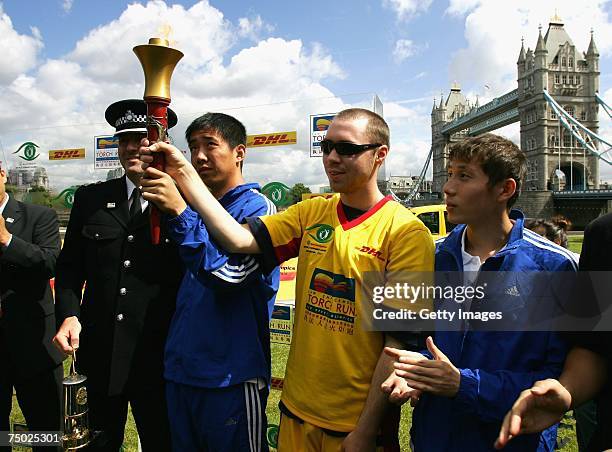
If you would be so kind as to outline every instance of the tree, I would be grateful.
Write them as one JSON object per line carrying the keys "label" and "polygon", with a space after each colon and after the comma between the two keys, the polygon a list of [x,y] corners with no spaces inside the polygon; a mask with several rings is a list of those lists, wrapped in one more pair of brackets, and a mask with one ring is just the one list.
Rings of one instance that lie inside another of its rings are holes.
{"label": "tree", "polygon": [[52,207],[51,197],[49,191],[45,187],[39,186],[32,186],[26,194],[23,201],[33,204],[40,205],[48,207]]}
{"label": "tree", "polygon": [[302,200],[302,194],[307,193],[311,193],[311,190],[303,184],[301,183],[297,183],[291,188],[290,193],[293,199],[293,204],[294,204]]}

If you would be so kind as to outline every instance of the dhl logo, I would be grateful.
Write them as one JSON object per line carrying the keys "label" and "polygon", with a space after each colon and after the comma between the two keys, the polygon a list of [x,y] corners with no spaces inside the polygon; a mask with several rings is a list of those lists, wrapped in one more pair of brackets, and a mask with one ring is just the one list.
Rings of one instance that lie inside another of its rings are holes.
{"label": "dhl logo", "polygon": [[77,149],[49,150],[49,160],[57,160],[78,159],[85,159],[85,148],[78,148]]}
{"label": "dhl logo", "polygon": [[296,144],[297,142],[297,131],[291,131],[289,132],[281,132],[268,134],[250,135],[247,138],[247,147],[253,147],[274,146]]}
{"label": "dhl logo", "polygon": [[383,255],[382,251],[366,246],[362,246],[356,248],[358,251],[375,257],[380,260],[384,261]]}

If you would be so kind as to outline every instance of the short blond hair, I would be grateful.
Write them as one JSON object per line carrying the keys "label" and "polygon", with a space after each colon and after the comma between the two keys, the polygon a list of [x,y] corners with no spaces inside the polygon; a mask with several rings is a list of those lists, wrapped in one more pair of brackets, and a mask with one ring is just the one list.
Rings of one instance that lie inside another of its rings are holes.
{"label": "short blond hair", "polygon": [[343,120],[347,121],[360,119],[364,118],[368,120],[366,128],[366,134],[371,143],[385,145],[388,147],[390,146],[390,134],[389,127],[385,120],[379,115],[369,110],[361,108],[350,108],[342,111],[335,115],[334,120]]}

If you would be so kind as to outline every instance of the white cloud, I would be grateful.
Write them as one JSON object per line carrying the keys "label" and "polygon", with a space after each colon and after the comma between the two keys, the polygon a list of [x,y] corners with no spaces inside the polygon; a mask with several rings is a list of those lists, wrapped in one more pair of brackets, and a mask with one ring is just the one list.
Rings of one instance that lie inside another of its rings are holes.
{"label": "white cloud", "polygon": [[42,38],[38,29],[34,27],[31,28],[31,36],[19,33],[14,29],[11,18],[3,11],[2,5],[0,2],[0,52],[4,62],[0,66],[0,86],[11,82],[20,74],[26,73],[36,65],[38,53],[43,47],[43,43]]}
{"label": "white cloud", "polygon": [[238,32],[239,36],[248,38],[254,41],[258,41],[262,33],[270,33],[274,30],[273,26],[264,22],[260,15],[256,15],[255,17],[249,18],[243,17],[238,20]]}
{"label": "white cloud", "polygon": [[430,122],[430,110],[429,98],[422,100],[412,108],[407,108],[402,103],[390,102],[384,104],[385,119],[391,130],[391,149],[387,161],[387,176],[394,175],[419,175],[425,162],[431,147]]}
{"label": "white cloud", "polygon": [[407,20],[412,18],[419,14],[427,11],[433,0],[383,0],[383,6],[387,7],[394,11],[397,16],[398,20]]}
{"label": "white cloud", "polygon": [[74,1],[75,0],[63,0],[62,5],[62,7],[65,13],[69,13],[71,11]]}
{"label": "white cloud", "polygon": [[[250,134],[290,130],[298,130],[298,144],[289,148],[249,149],[244,176],[264,184],[276,179],[291,185],[299,181],[311,185],[327,182],[319,159],[309,158],[309,114],[336,112],[348,106],[323,85],[326,79],[344,77],[343,71],[321,44],[278,38],[269,38],[235,50],[240,30],[266,30],[265,21],[233,22],[204,0],[188,8],[178,5],[169,6],[159,0],[143,4],[131,4],[114,20],[91,31],[76,43],[74,49],[62,57],[15,69],[11,77],[0,77],[0,92],[3,98],[3,108],[0,112],[1,160],[8,158],[11,165],[19,163],[12,154],[24,141],[33,141],[40,146],[41,156],[38,160],[47,167],[51,184],[58,191],[68,186],[106,178],[106,171],[93,170],[93,136],[112,133],[112,128],[105,123],[103,114],[107,105],[119,99],[141,97],[143,92],[143,72],[131,47],[144,43],[166,26],[171,26],[170,41],[186,55],[176,67],[172,80],[172,107],[179,116],[179,124],[171,132],[179,147],[184,147],[183,132],[192,119],[205,111],[225,111],[244,122]],[[86,147],[86,161],[52,162],[47,161],[48,149]],[[354,99],[351,105],[367,105],[370,99]],[[5,46],[9,33],[0,34],[0,47]],[[11,23],[7,15],[2,23]]]}
{"label": "white cloud", "polygon": [[419,50],[417,45],[413,41],[405,39],[400,39],[396,41],[394,48],[393,55],[394,61],[398,64],[402,63],[403,61],[416,54]]}

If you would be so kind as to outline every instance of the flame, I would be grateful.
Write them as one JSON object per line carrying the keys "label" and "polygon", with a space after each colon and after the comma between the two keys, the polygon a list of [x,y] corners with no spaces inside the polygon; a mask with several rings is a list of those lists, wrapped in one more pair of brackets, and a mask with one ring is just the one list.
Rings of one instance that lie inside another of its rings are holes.
{"label": "flame", "polygon": [[159,27],[157,32],[160,37],[168,41],[170,46],[173,47],[176,42],[176,41],[170,39],[170,35],[171,35],[173,31],[172,26],[168,23],[164,23]]}

